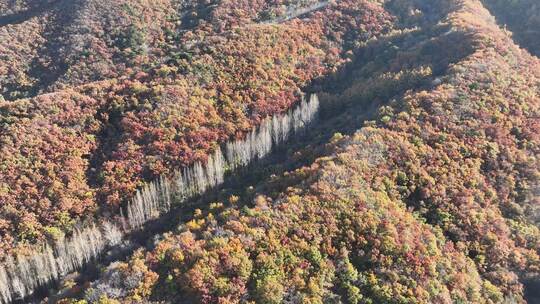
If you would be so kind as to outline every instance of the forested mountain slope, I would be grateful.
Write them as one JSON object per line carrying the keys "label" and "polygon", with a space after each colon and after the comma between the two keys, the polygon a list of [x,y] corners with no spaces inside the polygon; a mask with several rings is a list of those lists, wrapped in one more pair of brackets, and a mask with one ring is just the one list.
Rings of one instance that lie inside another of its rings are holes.
{"label": "forested mountain slope", "polygon": [[[110,298],[126,302],[148,299],[176,303],[186,302],[330,303],[520,303],[526,300],[520,279],[538,278],[539,269],[538,199],[535,195],[539,184],[538,137],[540,102],[538,95],[540,70],[538,59],[518,48],[478,1],[434,1],[449,10],[442,16],[437,41],[457,58],[447,69],[441,64],[430,65],[438,73],[425,88],[405,77],[395,82],[413,90],[390,96],[374,121],[368,121],[360,131],[350,136],[337,135],[322,149],[309,149],[322,156],[309,166],[274,177],[220,199],[204,210],[195,212],[191,221],[179,224],[178,232],[167,234],[150,249],[138,251],[128,262],[112,264],[85,294],[87,301]],[[371,80],[371,88],[385,79],[377,74],[392,68],[366,67],[358,57],[348,71],[349,81],[336,91],[328,90],[327,102],[335,106],[366,102],[364,98],[385,99],[377,88],[368,94],[362,82]],[[419,53],[439,50],[418,36],[413,39],[390,39],[399,50],[385,57],[387,64],[405,73],[415,67]],[[394,13],[415,3],[391,2],[385,7]],[[451,36],[456,33],[462,38],[460,47],[450,48]],[[397,17],[403,24],[416,22],[412,14]],[[530,303],[537,301],[532,291],[526,293]],[[369,52],[361,47],[356,53],[369,57]],[[368,69],[373,77],[364,80]],[[306,150],[301,158],[311,158]],[[412,41],[419,43],[416,47],[408,45]]]}
{"label": "forested mountain slope", "polygon": [[[59,1],[49,6],[36,6],[39,12],[2,26],[2,48],[6,50],[0,63],[5,71],[2,86],[8,90],[0,106],[1,192],[0,244],[6,253],[16,246],[31,244],[69,232],[78,218],[100,213],[117,213],[119,205],[128,201],[143,184],[163,174],[170,175],[174,170],[206,159],[220,144],[231,138],[241,137],[268,115],[284,112],[300,98],[300,90],[316,78],[330,73],[346,61],[351,39],[361,42],[388,31],[392,28],[392,17],[378,5],[364,1],[341,1],[304,20],[293,20],[279,24],[269,24],[262,22],[283,15],[281,3],[221,1],[214,3],[131,1],[121,3],[106,1]],[[149,50],[132,56],[133,48],[124,45],[125,39],[113,36],[109,28],[116,29],[137,47],[148,45]],[[9,100],[18,97],[9,87],[14,87],[25,97],[44,91],[55,91],[27,99]],[[37,78],[31,80],[33,63],[27,61],[33,57],[39,61]],[[16,13],[27,8],[11,8],[9,0],[5,5]],[[52,83],[47,77],[61,71]],[[79,13],[81,18],[64,20],[63,15],[72,18]],[[62,29],[49,32],[47,28],[57,26]],[[104,72],[95,66],[103,66],[112,71]],[[154,26],[166,32],[152,32]],[[45,47],[41,42],[59,44]],[[47,50],[55,51],[48,60]],[[91,44],[77,47],[79,42]],[[104,79],[96,82],[86,82],[93,79]],[[294,10],[294,2],[287,5]],[[68,61],[73,51],[73,62]]]}
{"label": "forested mountain slope", "polygon": [[[501,28],[501,1],[459,0],[345,0],[326,3],[315,1],[206,1],[185,3],[174,1],[126,1],[128,8],[138,7],[138,13],[116,22],[137,27],[176,8],[177,17],[168,17],[157,31],[169,28],[175,39],[149,39],[157,44],[131,57],[109,37],[90,31],[82,31],[105,42],[103,50],[119,61],[79,60],[49,63],[54,72],[66,68],[52,82],[39,76],[25,88],[18,79],[4,78],[3,86],[20,88],[16,95],[12,89],[1,104],[0,235],[5,249],[20,248],[71,230],[74,218],[114,215],[143,183],[192,163],[202,161],[227,139],[241,137],[268,116],[286,111],[298,99],[300,90],[317,92],[322,103],[319,121],[297,142],[292,141],[271,164],[250,168],[251,179],[230,182],[217,192],[196,202],[198,209],[162,225],[175,229],[151,239],[126,259],[103,265],[95,281],[62,279],[59,292],[49,298],[65,303],[534,303],[539,301],[540,262],[539,199],[540,190],[540,61],[512,41],[534,52],[533,40],[521,40],[517,24],[513,36]],[[26,21],[12,21],[0,28],[8,38],[27,33],[44,37],[46,30],[28,30],[52,25],[67,3],[58,0],[49,10],[30,14]],[[91,0],[77,4],[76,10],[92,3],[110,8],[90,10],[99,24],[124,6]],[[28,2],[1,2],[0,7],[13,14],[43,8]],[[3,66],[19,69],[22,79],[32,79],[32,65],[22,59],[18,67],[6,56]],[[12,56],[25,52],[38,57],[40,46],[23,44]],[[89,62],[103,64],[108,72],[90,66]],[[54,93],[16,100],[49,91]],[[496,20],[484,6],[497,14]]]}

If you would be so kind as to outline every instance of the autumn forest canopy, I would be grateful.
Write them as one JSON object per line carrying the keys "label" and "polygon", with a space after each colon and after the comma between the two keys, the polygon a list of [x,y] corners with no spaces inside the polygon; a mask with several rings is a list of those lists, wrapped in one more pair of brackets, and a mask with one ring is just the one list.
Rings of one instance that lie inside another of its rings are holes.
{"label": "autumn forest canopy", "polygon": [[0,0],[0,303],[337,303],[540,303],[540,3],[531,0]]}

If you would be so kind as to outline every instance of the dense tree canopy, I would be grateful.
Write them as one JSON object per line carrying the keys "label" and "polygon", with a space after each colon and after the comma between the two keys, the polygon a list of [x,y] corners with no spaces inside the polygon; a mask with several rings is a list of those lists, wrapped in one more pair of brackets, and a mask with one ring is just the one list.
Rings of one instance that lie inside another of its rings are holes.
{"label": "dense tree canopy", "polygon": [[[225,140],[242,136],[265,117],[285,111],[299,100],[300,90],[316,78],[329,74],[346,61],[346,53],[351,40],[366,41],[391,29],[393,18],[378,5],[365,1],[348,0],[332,4],[305,20],[291,20],[284,23],[263,22],[258,19],[260,10],[290,7],[275,18],[307,3],[242,2],[240,8],[235,1],[188,3],[173,1],[90,1],[85,3],[60,1],[50,6],[18,9],[25,12],[21,19],[1,27],[2,47],[9,51],[0,61],[9,78],[1,78],[5,100],[0,103],[2,127],[0,134],[1,150],[0,185],[0,244],[6,250],[57,235],[59,231],[69,231],[78,218],[101,212],[117,211],[118,206],[127,201],[146,182],[198,161],[202,161]],[[19,75],[28,80],[35,74],[37,78],[23,85],[10,76]],[[26,99],[10,100],[48,91],[54,92]],[[40,60],[37,64],[24,62],[33,56]],[[16,11],[17,4],[4,3]],[[137,51],[134,46],[147,48]],[[44,49],[55,52],[43,54]]]}
{"label": "dense tree canopy", "polygon": [[[151,246],[137,250],[123,262],[115,262],[103,268],[98,279],[88,285],[67,284],[66,290],[80,294],[62,303],[134,303],[148,301],[186,303],[525,303],[524,279],[540,280],[540,198],[540,60],[517,44],[535,53],[535,43],[526,32],[536,20],[529,15],[518,23],[515,14],[500,8],[507,4],[523,10],[527,1],[455,0],[231,1],[91,1],[69,4],[60,0],[48,9],[25,2],[0,1],[0,8],[23,19],[0,24],[0,36],[20,43],[0,43],[6,55],[0,58],[0,70],[10,77],[0,78],[3,99],[0,103],[0,244],[6,253],[70,231],[78,219],[114,215],[145,183],[207,158],[228,139],[241,138],[266,118],[293,107],[303,89],[320,93],[323,118],[308,136],[309,145],[283,152],[297,168],[239,186],[187,215],[188,220],[176,223],[178,228],[155,239]],[[78,15],[66,19],[66,4]],[[77,38],[88,45],[69,48],[60,45],[76,46]],[[43,50],[55,50],[44,57],[37,55]],[[501,26],[507,23],[514,36]],[[372,120],[363,121],[370,111]],[[484,6],[497,15],[497,21]]]}

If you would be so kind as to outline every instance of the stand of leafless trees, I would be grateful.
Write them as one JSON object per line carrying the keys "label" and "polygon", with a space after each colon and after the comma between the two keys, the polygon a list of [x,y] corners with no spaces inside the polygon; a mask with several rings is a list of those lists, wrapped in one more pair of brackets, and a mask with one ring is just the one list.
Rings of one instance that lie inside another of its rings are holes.
{"label": "stand of leafless trees", "polygon": [[286,141],[290,135],[300,131],[315,118],[319,109],[319,102],[316,95],[311,95],[308,101],[303,97],[300,105],[282,114],[267,118],[243,139],[228,142],[225,146],[225,152],[218,148],[210,155],[205,163],[199,162],[177,171],[173,178],[162,177],[148,184],[137,192],[136,196],[126,207],[127,211],[114,219],[105,219],[98,222],[81,225],[69,236],[58,240],[52,244],[46,244],[30,255],[11,257],[0,267],[0,303],[8,303],[17,298],[24,298],[30,295],[39,287],[56,280],[69,273],[77,270],[90,261],[96,258],[109,247],[119,244],[126,233],[140,228],[150,220],[155,219],[194,196],[221,184],[224,179],[225,172],[248,164],[267,155],[273,147]]}

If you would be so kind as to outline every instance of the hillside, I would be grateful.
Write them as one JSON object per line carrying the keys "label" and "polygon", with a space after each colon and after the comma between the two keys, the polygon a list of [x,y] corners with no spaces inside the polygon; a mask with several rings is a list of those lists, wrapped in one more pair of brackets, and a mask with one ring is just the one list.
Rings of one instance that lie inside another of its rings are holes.
{"label": "hillside", "polygon": [[515,42],[536,56],[540,56],[540,31],[538,30],[540,27],[540,3],[533,0],[522,0],[518,1],[508,0],[483,0],[484,5],[488,8],[497,19],[498,23],[508,30],[512,32]]}
{"label": "hillside", "polygon": [[[149,60],[150,66],[133,63],[134,68],[127,68],[125,63],[103,63],[110,69],[124,69],[119,78],[109,78],[81,68],[89,66],[91,62],[79,58],[71,64],[59,64],[48,60],[49,67],[57,72],[62,65],[69,69],[48,86],[41,86],[53,72],[40,72],[36,83],[38,92],[52,90],[56,87],[67,87],[49,94],[11,101],[9,91],[0,107],[2,127],[0,138],[2,166],[0,172],[3,177],[0,198],[3,202],[1,223],[2,247],[8,249],[20,244],[29,244],[70,231],[76,219],[99,213],[116,213],[120,205],[128,201],[143,184],[161,175],[171,175],[175,169],[202,161],[227,139],[240,137],[267,116],[285,111],[299,100],[302,88],[315,79],[329,73],[346,60],[347,39],[357,37],[362,42],[390,29],[390,17],[377,6],[367,3],[351,9],[352,1],[341,3],[328,14],[315,15],[313,22],[292,21],[288,23],[260,25],[253,21],[256,10],[272,11],[272,5],[247,1],[240,17],[232,3],[224,2],[219,5],[180,6],[173,17],[147,15],[143,19],[155,25],[155,20],[177,18],[177,28],[169,29],[171,42],[159,44],[156,57],[143,59],[136,56],[134,60]],[[36,53],[36,45],[23,43],[42,40],[24,35],[44,34],[26,27],[40,27],[53,21],[43,19],[51,13],[66,13],[65,3],[60,2],[25,22],[8,24],[3,27],[5,48],[24,48]],[[121,18],[114,3],[99,2],[93,4],[114,7],[87,9],[76,7],[85,22],[97,19],[90,33],[111,43],[119,39],[100,36],[99,27],[107,28],[108,16],[93,16],[98,12]],[[118,7],[125,14],[134,14],[132,6],[145,4],[155,10],[158,6],[153,2],[141,1]],[[89,33],[82,25],[72,22],[61,26],[70,32]],[[24,61],[6,57],[4,65],[9,67],[28,66]],[[63,33],[54,31],[55,38],[43,38],[48,41],[67,38]],[[351,30],[351,24],[366,23],[362,30]],[[194,18],[206,12],[211,23]],[[118,51],[118,45],[101,50],[108,53]],[[135,21],[124,20],[120,22],[134,26]],[[69,55],[53,55],[65,61]],[[179,20],[186,14],[193,16],[184,21]],[[85,83],[94,78],[105,80]],[[22,70],[24,80],[30,75]],[[138,8],[145,13],[151,13],[148,9]],[[92,48],[83,47],[85,52],[91,52]],[[7,71],[6,76],[19,74]],[[20,55],[23,51],[16,50],[13,54]],[[23,35],[18,39],[9,35]],[[19,84],[12,84],[18,88],[25,87]],[[147,31],[149,27],[138,25]],[[23,95],[32,95],[31,90]],[[11,44],[15,40],[22,44]]]}
{"label": "hillside", "polygon": [[[0,103],[0,246],[9,268],[0,269],[0,298],[3,302],[48,300],[63,303],[533,303],[540,300],[540,135],[540,63],[535,36],[535,4],[525,1],[460,0],[226,1],[58,1],[44,3],[31,1],[0,1],[0,72],[0,88],[3,99]],[[61,255],[58,248],[89,231],[100,236],[87,238],[96,243],[110,227],[134,226],[99,247],[99,252],[81,252],[80,273],[68,276],[49,273]],[[52,253],[45,259],[30,260],[41,251]],[[304,93],[318,93],[302,103]],[[130,223],[140,209],[140,223]],[[21,277],[8,269],[23,269]],[[40,249],[43,243],[59,244]],[[87,260],[96,266],[83,267]]]}

